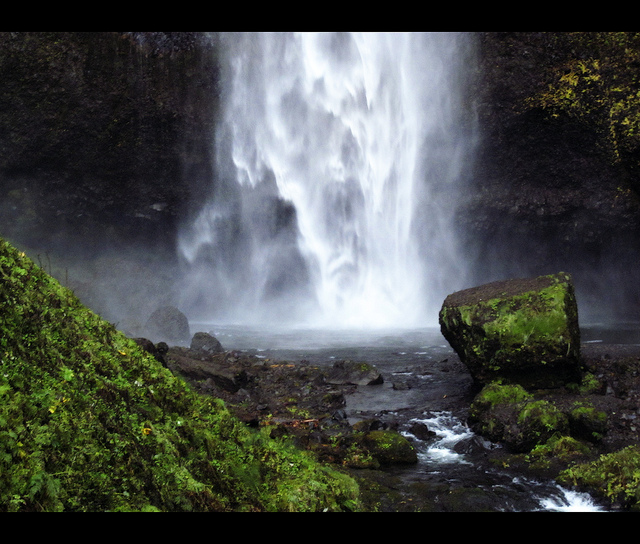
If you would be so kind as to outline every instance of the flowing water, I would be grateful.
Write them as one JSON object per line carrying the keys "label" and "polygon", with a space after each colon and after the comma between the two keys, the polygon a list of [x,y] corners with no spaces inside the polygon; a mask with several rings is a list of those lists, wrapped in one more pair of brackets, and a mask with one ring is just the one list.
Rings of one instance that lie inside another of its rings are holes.
{"label": "flowing water", "polygon": [[[294,329],[270,329],[200,323],[192,323],[193,330],[208,330],[218,338],[226,349],[237,349],[258,357],[294,361],[307,361],[312,364],[331,366],[337,361],[348,359],[375,364],[385,380],[382,385],[360,387],[347,398],[346,413],[352,422],[373,417],[397,424],[399,429],[413,441],[419,453],[417,465],[388,471],[406,488],[410,489],[417,508],[429,509],[439,502],[442,509],[449,511],[568,511],[594,512],[606,510],[587,495],[562,488],[553,482],[536,480],[506,468],[500,470],[486,462],[485,452],[500,446],[488,442],[473,433],[466,424],[466,413],[472,394],[470,377],[437,328],[378,330],[362,330],[302,328]],[[415,431],[415,424],[422,423],[435,435],[427,438]]]}
{"label": "flowing water", "polygon": [[425,324],[444,297],[463,283],[465,262],[458,254],[453,220],[456,196],[463,187],[473,153],[474,132],[473,111],[466,97],[473,53],[471,38],[461,33],[242,33],[223,35],[223,114],[216,136],[216,179],[211,195],[193,224],[183,230],[178,248],[189,266],[182,305],[201,318],[259,323],[296,322],[315,326],[374,327],[404,327]]}

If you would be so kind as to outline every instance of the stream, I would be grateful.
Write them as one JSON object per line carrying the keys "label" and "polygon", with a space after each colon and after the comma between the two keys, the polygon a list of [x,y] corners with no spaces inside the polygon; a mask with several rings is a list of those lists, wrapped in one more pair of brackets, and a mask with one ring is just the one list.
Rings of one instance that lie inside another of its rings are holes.
{"label": "stream", "polygon": [[[412,439],[418,452],[418,464],[407,467],[395,467],[386,471],[396,484],[408,490],[408,496],[417,509],[429,508],[444,511],[567,511],[588,512],[607,511],[606,505],[599,504],[587,495],[562,488],[552,481],[539,481],[514,471],[487,464],[486,455],[488,450],[499,447],[474,434],[466,425],[466,411],[472,398],[471,379],[455,353],[436,328],[386,331],[317,330],[313,329],[265,331],[238,326],[194,324],[192,330],[208,330],[218,338],[225,349],[239,350],[259,357],[295,361],[307,361],[313,364],[330,366],[341,360],[365,361],[376,366],[385,379],[382,385],[358,387],[356,392],[347,396],[346,412],[351,422],[374,417],[383,421],[393,422],[402,433]],[[602,342],[605,337],[602,331],[595,328],[583,333],[586,342]],[[430,432],[429,437],[419,433],[426,427]]]}

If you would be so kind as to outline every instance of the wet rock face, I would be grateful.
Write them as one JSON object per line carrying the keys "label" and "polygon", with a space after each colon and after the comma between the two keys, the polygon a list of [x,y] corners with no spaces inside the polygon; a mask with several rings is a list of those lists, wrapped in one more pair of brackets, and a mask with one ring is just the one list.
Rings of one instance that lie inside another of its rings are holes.
{"label": "wet rock face", "polygon": [[[600,59],[602,66],[618,57],[602,55],[607,48],[593,50],[588,33],[513,32],[478,33],[479,78],[476,96],[482,137],[476,157],[473,180],[468,191],[461,195],[457,224],[466,247],[465,253],[473,259],[474,284],[481,284],[501,277],[534,276],[557,270],[571,271],[585,317],[585,303],[622,319],[638,315],[638,256],[640,249],[638,202],[638,155],[624,155],[614,162],[605,152],[608,133],[595,128],[601,119],[609,119],[595,108],[584,108],[580,116],[569,114],[549,115],[541,108],[527,107],[531,98],[544,92],[565,75],[564,67],[577,60]],[[614,63],[604,70],[598,86],[625,79],[633,71],[626,62]],[[601,281],[619,276],[618,281]]]}
{"label": "wet rock face", "polygon": [[61,236],[74,236],[92,246],[92,242],[131,240],[171,247],[179,215],[183,214],[188,202],[197,205],[199,192],[209,185],[209,142],[201,135],[209,133],[215,107],[216,66],[210,58],[206,36],[193,33],[42,32],[0,32],[1,111],[0,116],[0,193],[2,197],[0,223],[4,236],[10,235],[26,243],[53,244]]}
{"label": "wet rock face", "polygon": [[528,388],[557,387],[580,378],[580,337],[577,308],[571,277],[563,273],[554,275],[497,282],[453,293],[445,299],[439,316],[442,333],[467,367],[476,382],[485,384],[498,379],[521,384]]}

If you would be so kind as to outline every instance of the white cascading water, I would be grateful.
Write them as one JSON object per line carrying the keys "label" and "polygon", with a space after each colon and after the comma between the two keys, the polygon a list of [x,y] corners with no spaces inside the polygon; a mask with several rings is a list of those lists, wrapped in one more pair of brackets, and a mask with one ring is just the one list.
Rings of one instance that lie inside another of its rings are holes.
{"label": "white cascading water", "polygon": [[[227,183],[227,190],[214,190],[210,201],[180,240],[181,253],[192,266],[190,280],[192,302],[209,296],[217,300],[209,306],[237,321],[268,320],[273,324],[285,313],[298,324],[347,328],[434,326],[443,297],[464,284],[464,259],[457,251],[453,221],[457,194],[467,174],[473,147],[472,117],[463,98],[471,49],[468,36],[450,33],[242,33],[221,36],[226,58],[224,113],[217,140],[219,168],[217,184]],[[235,222],[245,244],[233,266],[223,267],[218,261],[231,253],[229,246],[229,222]],[[258,220],[260,199],[274,196],[289,207],[279,207],[271,220]],[[282,209],[294,212],[295,242],[282,236]],[[288,292],[286,280],[304,267],[307,289],[301,289],[299,278]],[[276,314],[268,304],[287,299],[286,311]],[[205,247],[211,254],[204,268],[197,263]],[[277,284],[278,297],[265,294]],[[290,256],[293,250],[300,256],[299,262]]]}

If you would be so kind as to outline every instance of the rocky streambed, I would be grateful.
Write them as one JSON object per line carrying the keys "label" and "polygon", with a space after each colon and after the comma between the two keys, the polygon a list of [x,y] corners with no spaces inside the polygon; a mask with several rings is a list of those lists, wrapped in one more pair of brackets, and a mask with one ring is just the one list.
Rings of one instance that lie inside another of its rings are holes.
{"label": "rocky streambed", "polygon": [[[171,370],[189,382],[196,391],[224,399],[228,406],[246,425],[269,428],[270,435],[285,437],[317,455],[321,460],[341,467],[360,479],[369,508],[382,511],[520,511],[616,508],[601,498],[558,486],[554,477],[571,462],[584,461],[638,442],[640,415],[640,343],[607,343],[601,333],[585,335],[581,354],[586,370],[598,379],[599,389],[588,392],[588,400],[608,415],[607,429],[600,442],[579,458],[535,460],[525,454],[515,454],[473,432],[468,425],[469,408],[478,391],[465,367],[437,330],[414,331],[354,339],[324,334],[314,340],[295,332],[285,339],[261,335],[252,330],[243,335],[220,328],[211,330],[225,347],[207,350],[176,345],[159,354]],[[564,388],[535,393],[559,403],[575,398],[576,392]]]}

